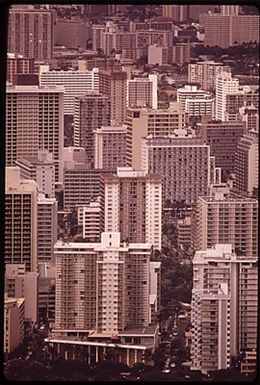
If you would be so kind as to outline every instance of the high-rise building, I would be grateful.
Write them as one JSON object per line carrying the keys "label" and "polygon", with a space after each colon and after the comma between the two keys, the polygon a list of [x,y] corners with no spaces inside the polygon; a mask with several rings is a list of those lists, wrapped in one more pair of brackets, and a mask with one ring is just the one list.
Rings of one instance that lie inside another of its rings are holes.
{"label": "high-rise building", "polygon": [[210,12],[208,11],[214,12],[218,10],[219,9],[219,5],[215,4],[209,5],[201,5],[197,4],[191,5],[190,3],[189,8],[189,15],[191,19],[198,22],[199,20],[200,14],[204,14]]}
{"label": "high-rise building", "polygon": [[81,48],[86,49],[87,45],[87,41],[91,38],[91,28],[86,22],[81,19],[57,19],[54,28],[54,45],[59,45],[64,46],[68,48],[77,49]]}
{"label": "high-rise building", "polygon": [[54,262],[54,245],[58,238],[57,234],[58,222],[58,208],[56,199],[52,198],[46,198],[43,194],[39,194],[37,204],[37,244],[38,248],[37,255],[37,262]]}
{"label": "high-rise building", "polygon": [[190,62],[191,46],[189,42],[187,43],[177,43],[175,44],[171,47],[169,47],[168,58],[168,63],[171,64],[183,64],[188,63]]}
{"label": "high-rise building", "polygon": [[15,75],[18,74],[30,74],[35,72],[34,69],[34,59],[32,58],[25,58],[21,55],[19,55],[12,53],[8,53],[7,56],[7,79],[6,79],[9,83],[14,84],[15,80]]}
{"label": "high-rise building", "polygon": [[101,243],[67,243],[57,242],[55,246],[55,252],[57,268],[56,279],[56,298],[55,329],[80,330],[94,330],[101,336],[112,336],[124,331],[128,327],[145,327],[149,325],[150,269],[151,244],[143,243],[124,243],[120,241],[120,233],[102,233]]}
{"label": "high-rise building", "polygon": [[227,95],[237,93],[239,90],[239,81],[237,78],[233,78],[230,72],[224,72],[222,73],[217,75],[216,82],[216,113],[215,115],[217,120],[219,120],[223,121],[228,120],[226,116],[227,102]]}
{"label": "high-rise building", "polygon": [[74,115],[75,111],[75,102],[76,97],[84,96],[86,92],[92,91],[95,92],[99,92],[99,72],[98,68],[94,68],[90,71],[84,70],[77,70],[79,71],[71,70],[50,70],[48,65],[41,65],[39,72],[39,77],[40,85],[45,87],[62,86],[64,87],[64,114],[70,114]]}
{"label": "high-rise building", "polygon": [[184,216],[186,217],[177,219],[176,227],[177,231],[177,244],[179,249],[183,250],[184,248],[188,248],[190,247],[192,243],[191,236],[191,217],[189,216]]}
{"label": "high-rise building", "polygon": [[29,322],[33,323],[37,322],[38,318],[37,309],[38,287],[38,278],[39,274],[36,272],[25,272],[25,264],[6,264],[5,273],[5,291],[9,298],[25,298],[24,309],[24,319]]}
{"label": "high-rise building", "polygon": [[239,14],[239,10],[240,6],[238,5],[221,5],[220,7],[221,11],[221,15],[232,16],[238,16]]}
{"label": "high-rise building", "polygon": [[76,347],[80,347],[80,355],[87,353],[87,360],[89,364],[105,359],[107,353],[113,352],[116,346],[119,361],[131,366],[135,363],[141,361],[146,362],[147,355],[152,353],[158,345],[158,333],[159,329],[155,313],[159,310],[160,263],[150,262],[152,250],[151,244],[143,243],[128,243],[120,241],[120,233],[102,233],[100,243],[70,243],[56,242],[55,251],[57,265],[56,288],[55,326],[50,337],[45,339],[45,343],[50,343],[59,354],[66,359],[77,359],[79,352],[75,349],[68,349],[71,342],[70,333],[74,331],[77,337],[72,337]]}
{"label": "high-rise building", "polygon": [[230,296],[226,283],[220,283],[218,288],[210,289],[193,289],[192,295],[191,316],[192,328],[193,326],[191,347],[192,367],[193,370],[200,370],[204,374],[214,370],[229,369],[231,360],[230,353]]}
{"label": "high-rise building", "polygon": [[244,194],[252,195],[254,189],[258,189],[259,177],[259,133],[255,131],[249,131],[242,136],[237,145],[236,153],[234,159],[234,171],[235,175],[234,186],[235,191]]}
{"label": "high-rise building", "polygon": [[200,14],[200,23],[205,31],[205,35],[204,44],[210,46],[214,46],[216,45],[223,48],[227,48],[231,46],[235,43],[241,44],[244,42],[255,41],[259,42],[259,15],[227,15],[219,13],[210,13],[206,14]]}
{"label": "high-rise building", "polygon": [[177,102],[181,104],[182,109],[185,111],[185,107],[186,103],[185,103],[187,99],[203,99],[211,95],[210,93],[202,89],[199,89],[197,86],[193,85],[184,85],[186,86],[177,89]]}
{"label": "high-rise building", "polygon": [[[126,103],[127,81],[127,76],[126,72],[120,71],[119,70],[115,71],[113,69],[109,71],[101,70],[99,73],[99,86],[100,92],[106,95],[110,98],[111,106],[111,120],[118,124],[125,123],[126,113]],[[110,125],[108,123],[102,125]]]}
{"label": "high-rise building", "polygon": [[101,222],[102,218],[101,211],[101,207],[100,196],[95,201],[91,201],[88,205],[82,206],[77,206],[78,220],[78,225],[82,227],[82,236],[86,242],[99,242],[101,239],[101,233],[103,228],[103,224]]}
{"label": "high-rise building", "polygon": [[9,298],[5,294],[4,305],[4,353],[8,354],[12,352],[23,342],[24,336],[24,306],[25,298]]}
{"label": "high-rise building", "polygon": [[173,30],[173,22],[166,17],[159,17],[155,19],[147,19],[143,22],[135,21],[130,21],[130,31],[132,32],[150,30],[169,31]]}
{"label": "high-rise building", "polygon": [[204,251],[196,251],[193,261],[193,282],[191,316],[193,331],[191,351],[193,369],[198,369],[205,373],[214,370],[225,369],[231,367],[231,358],[236,356],[246,350],[256,348],[257,338],[257,257],[239,255],[235,253],[231,244],[216,244],[211,248]]}
{"label": "high-rise building", "polygon": [[104,30],[105,32],[105,26],[103,25],[97,25],[93,24],[92,27],[92,49],[95,51],[97,51],[101,49],[101,35]]}
{"label": "high-rise building", "polygon": [[100,47],[106,55],[110,55],[115,51],[121,51],[124,49],[136,49],[136,33],[126,31],[121,30],[118,23],[116,24],[109,20],[103,30],[101,30],[100,39]]}
{"label": "high-rise building", "polygon": [[136,171],[131,168],[123,167],[117,169],[117,174],[103,176],[102,180],[101,200],[102,214],[104,217],[104,228],[106,232],[121,232],[121,240],[137,243],[151,243],[155,249],[161,250],[162,204],[161,200],[162,188],[161,178],[159,175],[149,174],[143,171]]}
{"label": "high-rise building", "polygon": [[204,119],[200,125],[201,132],[201,136],[210,147],[211,155],[215,157],[215,162],[217,167],[221,167],[223,173],[223,177],[234,172],[235,160],[235,155],[239,141],[245,132],[245,126],[244,122],[237,121],[231,122],[224,122]]}
{"label": "high-rise building", "polygon": [[44,275],[39,277],[38,296],[38,315],[39,319],[41,318],[46,319],[47,317],[49,324],[50,328],[54,327],[55,315],[55,276],[53,277],[48,275]]}
{"label": "high-rise building", "polygon": [[237,115],[237,119],[242,121],[245,122],[246,126],[246,131],[259,131],[259,113],[257,107],[252,104],[252,105],[240,107],[239,109],[239,113]]}
{"label": "high-rise building", "polygon": [[196,117],[201,120],[203,116],[207,116],[213,118],[214,118],[215,112],[215,98],[214,98],[210,95],[200,99],[194,98],[196,99],[186,99],[185,102],[185,111],[187,115],[187,120],[192,119]]}
{"label": "high-rise building", "polygon": [[38,150],[37,158],[33,158],[27,157],[21,158],[15,161],[15,164],[20,168],[21,178],[24,179],[30,179],[34,180],[37,184],[40,192],[41,192],[50,198],[54,198],[55,194],[55,169],[53,159],[53,154],[46,150]]}
{"label": "high-rise building", "polygon": [[[239,87],[238,91],[234,92],[228,92],[225,97],[225,101],[224,108],[225,114],[224,116],[225,120],[231,121],[241,119],[238,115],[239,113],[239,109],[243,107],[247,107],[246,111],[250,115],[249,122],[251,117],[252,117],[252,113],[250,113],[249,107],[252,106],[256,109],[255,115],[259,113],[259,86],[245,86]],[[254,123],[258,130],[257,120]],[[247,118],[243,117],[245,118],[241,120],[247,120]]]}
{"label": "high-rise building", "polygon": [[195,137],[193,133],[188,132],[185,128],[181,130],[175,130],[172,135],[165,137],[159,137],[149,136],[142,139],[142,169],[150,173],[162,175],[163,179],[163,203],[167,200],[175,201],[184,201],[189,204],[194,204],[198,196],[207,194],[210,181],[211,168],[210,155],[210,146],[205,143],[202,138]]}
{"label": "high-rise building", "polygon": [[141,158],[141,138],[150,135],[158,137],[160,136],[164,137],[173,134],[176,129],[183,129],[185,124],[185,113],[182,109],[179,103],[171,103],[169,109],[143,109],[145,108],[128,109],[126,122],[127,128],[127,165],[132,167],[137,170],[140,170],[142,165]]}
{"label": "high-rise building", "polygon": [[157,44],[153,44],[148,46],[148,65],[157,65],[161,66],[169,63],[169,48],[168,46],[164,46]]}
{"label": "high-rise building", "polygon": [[47,60],[52,59],[53,53],[53,12],[49,10],[37,9],[21,9],[17,8],[10,9],[9,16],[8,39],[8,52],[10,52],[23,55],[26,58],[32,58],[36,60]]}
{"label": "high-rise building", "polygon": [[172,47],[173,45],[173,32],[172,30],[168,30],[164,31],[162,30],[153,29],[149,30],[144,30],[136,31],[136,48],[141,49],[143,54],[147,55],[147,51],[148,47],[152,45],[156,45],[162,47]]}
{"label": "high-rise building", "polygon": [[126,141],[127,129],[126,125],[117,125],[115,126],[103,126],[94,131],[94,167],[98,169],[103,169],[116,171],[117,167],[126,167]]}
{"label": "high-rise building", "polygon": [[194,63],[188,65],[188,83],[198,83],[203,90],[211,90],[209,91],[215,90],[216,86],[216,79],[217,75],[223,72],[231,72],[231,67],[212,61],[204,61],[200,62]]}
{"label": "high-rise building", "polygon": [[258,256],[257,248],[258,222],[258,200],[251,198],[247,198],[229,192],[225,193],[220,191],[216,191],[210,196],[202,196],[198,197],[196,209],[196,214],[193,220],[193,242],[196,250],[205,250],[218,243],[230,243],[238,255],[243,255],[247,257]]}
{"label": "high-rise building", "polygon": [[104,172],[111,173],[111,171],[107,171],[99,169],[90,169],[83,163],[71,162],[67,162],[64,169],[64,210],[69,210],[79,205],[82,206],[89,204],[91,200],[96,199],[100,194],[100,190],[101,176]]}
{"label": "high-rise building", "polygon": [[184,21],[188,20],[189,16],[189,6],[187,5],[172,5],[168,4],[170,5],[163,5],[163,17],[165,17],[173,19],[175,21]]}
{"label": "high-rise building", "polygon": [[142,107],[146,107],[154,109],[157,109],[157,75],[149,75],[149,78],[135,78],[127,81],[127,107],[130,108]]}
{"label": "high-rise building", "polygon": [[102,126],[109,126],[111,119],[111,106],[110,97],[106,95],[100,93],[92,92],[87,92],[84,96],[76,98],[75,112],[74,123],[74,146],[78,146],[83,147],[86,151],[86,161],[92,168],[94,165],[94,131],[98,129]]}
{"label": "high-rise building", "polygon": [[35,272],[37,267],[37,194],[38,196],[37,185],[33,180],[21,180],[19,167],[6,167],[5,194],[5,264],[25,264],[26,272],[31,271]]}
{"label": "high-rise building", "polygon": [[177,89],[177,102],[181,104],[182,109],[184,110],[187,115],[188,119],[195,116],[201,117],[204,115],[211,117],[213,117],[215,113],[215,100],[212,94],[199,88],[196,86],[185,85],[184,87]]}
{"label": "high-rise building", "polygon": [[6,96],[6,158],[6,166],[14,166],[17,159],[27,157],[37,158],[38,150],[47,150],[53,154],[55,169],[55,182],[62,182],[61,152],[63,145],[63,96],[64,90],[60,88],[46,88],[35,86],[16,86],[12,87],[7,87]]}

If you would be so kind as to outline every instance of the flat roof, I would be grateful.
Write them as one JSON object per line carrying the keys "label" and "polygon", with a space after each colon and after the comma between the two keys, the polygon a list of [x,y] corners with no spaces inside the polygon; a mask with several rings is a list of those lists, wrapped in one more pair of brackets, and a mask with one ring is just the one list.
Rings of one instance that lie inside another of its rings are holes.
{"label": "flat roof", "polygon": [[146,327],[130,328],[126,328],[123,332],[117,334],[120,336],[131,336],[129,335],[136,336],[154,335],[159,327],[159,325],[158,324],[154,324]]}
{"label": "flat roof", "polygon": [[81,345],[103,347],[109,347],[114,348],[116,347],[126,349],[130,349],[145,350],[151,348],[152,346],[139,345],[135,344],[112,343],[104,342],[93,341],[75,340],[63,338],[46,338],[45,337],[44,342],[54,343],[58,343],[76,345]]}

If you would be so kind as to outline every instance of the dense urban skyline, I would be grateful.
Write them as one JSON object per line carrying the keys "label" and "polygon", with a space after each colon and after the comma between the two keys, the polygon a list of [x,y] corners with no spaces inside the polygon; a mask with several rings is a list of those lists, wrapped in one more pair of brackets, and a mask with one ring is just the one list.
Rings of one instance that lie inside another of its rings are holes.
{"label": "dense urban skyline", "polygon": [[257,374],[258,262],[259,84],[259,14],[256,6],[217,5],[40,4],[16,5],[9,7],[6,68],[5,124],[4,347],[4,374],[7,380],[134,381],[252,381]]}

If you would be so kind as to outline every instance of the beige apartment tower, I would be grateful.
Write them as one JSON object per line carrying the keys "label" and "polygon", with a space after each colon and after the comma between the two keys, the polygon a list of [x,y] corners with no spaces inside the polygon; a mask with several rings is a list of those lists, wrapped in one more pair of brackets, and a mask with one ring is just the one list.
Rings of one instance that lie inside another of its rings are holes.
{"label": "beige apartment tower", "polygon": [[150,267],[151,244],[141,243],[128,243],[120,241],[120,233],[102,233],[101,243],[67,243],[57,242],[55,246],[55,253],[57,264],[55,330],[94,330],[100,337],[116,335],[130,327],[144,327],[149,325],[149,305],[151,272]]}
{"label": "beige apartment tower", "polygon": [[117,174],[113,174],[104,176],[101,188],[101,200],[102,212],[104,216],[104,228],[106,232],[120,232],[122,240],[133,243],[151,243],[155,249],[161,250],[161,226],[162,204],[161,200],[162,189],[161,178],[159,175],[149,174],[143,171],[136,171],[131,168],[126,168],[122,167],[117,169]]}
{"label": "beige apartment tower", "polygon": [[117,167],[126,167],[126,141],[127,129],[126,125],[116,125],[114,126],[103,126],[94,131],[94,167],[98,169],[103,169],[116,171]]}
{"label": "beige apartment tower", "polygon": [[88,92],[99,92],[99,72],[98,68],[93,68],[92,70],[88,70],[79,68],[78,70],[50,70],[49,65],[41,65],[39,72],[39,81],[41,86],[50,87],[60,86],[64,87],[64,114],[74,115],[76,106],[76,97],[82,97]]}
{"label": "beige apartment tower", "polygon": [[53,154],[46,150],[38,150],[37,157],[28,157],[20,158],[14,163],[20,168],[21,174],[21,178],[26,179],[30,179],[34,180],[37,184],[39,188],[39,192],[44,194],[50,198],[55,198],[55,167],[53,158]]}
{"label": "beige apartment tower", "polygon": [[223,63],[219,63],[212,61],[204,61],[188,65],[188,83],[196,83],[200,84],[201,88],[204,90],[211,90],[209,91],[215,90],[216,86],[216,79],[217,75],[223,72],[231,72],[231,68],[222,64]]}
{"label": "beige apartment tower", "polygon": [[44,149],[52,153],[55,167],[55,182],[62,182],[62,165],[61,161],[62,157],[63,139],[63,98],[64,90],[60,88],[55,88],[32,86],[20,86],[7,87],[6,96],[6,153],[5,157],[7,166],[14,166],[17,159],[29,157],[37,159],[38,151]]}
{"label": "beige apartment tower", "polygon": [[231,358],[239,354],[246,349],[252,350],[256,348],[257,340],[257,257],[239,255],[235,253],[231,244],[216,244],[211,248],[204,251],[196,251],[193,261],[193,281],[191,317],[193,329],[191,352],[193,369],[199,369],[205,373],[210,371],[229,368],[231,364]]}
{"label": "beige apartment tower", "polygon": [[258,249],[257,245],[258,239],[258,200],[251,198],[246,198],[235,194],[219,192],[217,191],[211,196],[202,196],[198,197],[196,211],[196,219],[193,223],[193,240],[196,250],[205,250],[217,243],[230,243],[238,255],[243,255],[247,257],[257,257],[258,253]]}
{"label": "beige apartment tower", "polygon": [[175,201],[184,201],[188,204],[194,204],[198,196],[207,194],[208,188],[211,181],[211,170],[214,175],[214,165],[211,167],[211,161],[210,146],[205,143],[202,138],[195,137],[193,132],[189,132],[186,128],[179,130],[175,130],[172,134],[167,137],[158,137],[150,135],[142,139],[142,169],[148,172],[161,175],[163,179],[163,204],[166,200]]}
{"label": "beige apartment tower", "polygon": [[136,78],[127,80],[127,107],[130,108],[142,107],[146,107],[154,109],[157,109],[157,75],[152,74],[147,78]]}
{"label": "beige apartment tower", "polygon": [[[127,73],[122,71],[112,69],[108,71],[102,70],[99,73],[99,82],[100,92],[106,95],[110,98],[111,106],[111,120],[115,123],[120,124],[125,123],[126,115],[126,104],[127,82]],[[109,125],[110,123],[106,124]]]}
{"label": "beige apartment tower", "polygon": [[185,113],[180,104],[172,102],[169,109],[149,109],[144,108],[128,109],[127,114],[126,127],[127,125],[127,166],[133,167],[134,169],[139,170],[142,168],[142,159],[141,144],[142,138],[151,135],[155,137],[166,137],[174,133],[174,130],[183,129],[185,124]]}

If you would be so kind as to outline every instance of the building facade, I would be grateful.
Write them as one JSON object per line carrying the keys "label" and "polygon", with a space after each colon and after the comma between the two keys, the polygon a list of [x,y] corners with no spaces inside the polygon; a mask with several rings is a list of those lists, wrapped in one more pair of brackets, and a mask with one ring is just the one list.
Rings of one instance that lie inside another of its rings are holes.
{"label": "building facade", "polygon": [[80,19],[73,19],[71,20],[57,19],[54,28],[54,45],[60,45],[65,46],[68,48],[73,48],[77,49],[81,48],[86,49],[87,45],[87,41],[92,37],[90,33],[91,29],[87,24],[87,23]]}
{"label": "building facade", "polygon": [[15,163],[20,169],[21,174],[21,178],[26,179],[30,179],[34,180],[37,184],[40,192],[41,192],[50,198],[54,198],[55,194],[55,169],[53,159],[53,155],[47,150],[39,150],[38,153],[37,158],[22,158],[18,159]]}
{"label": "building facade", "polygon": [[219,63],[212,61],[204,61],[191,64],[188,65],[188,83],[198,83],[203,90],[207,90],[211,91],[216,89],[216,79],[217,75],[223,72],[231,72],[231,68],[222,64],[223,63]]}
{"label": "building facade", "polygon": [[91,201],[88,205],[82,206],[77,207],[78,219],[78,225],[82,227],[82,237],[88,242],[99,242],[101,239],[101,233],[104,226],[101,222],[102,218],[101,211],[101,207],[100,196],[95,201]]}
{"label": "building facade", "polygon": [[67,162],[64,171],[64,210],[70,210],[78,205],[83,206],[89,203],[93,199],[97,198],[100,194],[101,174],[105,172],[110,173],[112,172],[98,169],[90,169],[83,163]]}
{"label": "building facade", "polygon": [[230,243],[237,254],[241,254],[247,257],[256,257],[258,253],[257,237],[258,231],[258,203],[256,199],[245,197],[229,193],[225,193],[216,191],[212,196],[202,196],[198,197],[195,217],[193,224],[195,228],[193,234],[193,240],[196,250],[205,250],[218,243]]}
{"label": "building facade", "polygon": [[54,262],[54,245],[58,238],[57,230],[58,226],[58,204],[55,198],[46,198],[43,194],[39,194],[37,202],[37,240],[38,238],[37,247],[38,245],[37,258],[38,262]]}
{"label": "building facade", "polygon": [[248,349],[251,350],[256,348],[257,338],[257,257],[238,256],[234,251],[231,244],[216,244],[211,248],[204,251],[196,251],[193,261],[193,269],[192,314],[193,333],[191,351],[193,369],[198,369],[205,373],[214,370],[225,369],[231,367],[231,358]]}
{"label": "building facade", "polygon": [[8,53],[7,56],[7,70],[6,68],[7,74],[7,79],[6,79],[9,83],[14,84],[15,82],[15,75],[18,74],[27,74],[34,73],[34,59],[25,58],[21,55],[12,53]]}
{"label": "building facade", "polygon": [[259,133],[255,131],[249,131],[243,135],[240,139],[238,143],[236,152],[234,160],[234,170],[235,176],[234,185],[234,189],[241,194],[252,195],[254,189],[258,189],[259,177]]}
{"label": "building facade", "polygon": [[103,126],[109,126],[111,121],[111,106],[110,97],[106,95],[100,93],[92,92],[87,92],[84,96],[76,98],[75,114],[74,119],[74,146],[83,147],[86,152],[86,162],[92,167],[94,167],[94,131],[101,128]]}
{"label": "building facade", "polygon": [[194,137],[194,135],[183,129],[184,130],[176,130],[174,134],[166,138],[149,136],[146,138],[142,139],[142,169],[150,173],[160,174],[163,178],[163,203],[167,200],[174,201],[184,201],[188,204],[194,204],[198,196],[204,195],[208,190],[210,182],[211,167],[210,162],[210,146],[204,143],[203,139]]}
{"label": "building facade", "polygon": [[238,92],[239,90],[239,81],[237,78],[233,78],[230,72],[224,72],[218,75],[217,74],[216,83],[216,119],[219,120],[223,121],[227,120],[226,109],[227,111],[227,95],[230,94],[234,94]]}
{"label": "building facade", "polygon": [[151,109],[128,109],[126,122],[127,130],[127,165],[132,167],[137,170],[142,168],[141,156],[141,142],[142,138],[151,135],[157,137],[161,136],[164,137],[173,134],[174,130],[183,129],[185,124],[185,113],[179,103],[171,103],[169,109],[159,109],[155,110]]}
{"label": "building facade", "polygon": [[[230,121],[240,119],[238,116],[240,109],[244,107],[247,111],[250,116],[249,121],[252,116],[249,110],[252,105],[256,109],[256,113],[259,114],[259,86],[243,86],[239,88],[237,92],[231,92],[226,95],[225,99],[225,103],[224,112],[225,110],[224,120]],[[252,124],[256,124],[258,129],[257,121]]]}
{"label": "building facade", "polygon": [[142,107],[146,107],[154,109],[157,109],[157,75],[149,75],[149,78],[136,78],[127,80],[127,107],[130,108]]}
{"label": "building facade", "polygon": [[13,87],[7,87],[6,96],[6,157],[6,166],[14,166],[17,159],[27,157],[37,158],[39,150],[45,149],[52,153],[55,167],[55,182],[62,182],[61,154],[63,145],[63,96],[64,90],[60,88],[31,86],[15,86]]}
{"label": "building facade", "polygon": [[116,171],[117,167],[126,167],[126,141],[127,129],[126,125],[117,125],[115,126],[104,126],[94,131],[94,167],[98,169],[103,169],[112,170]]}
{"label": "building facade", "polygon": [[33,9],[27,9],[11,8],[9,13],[8,40],[8,52],[24,55],[25,58],[31,58],[37,60],[47,60],[52,59],[53,53],[53,20],[54,16],[52,11],[40,9],[39,10]]}
{"label": "building facade", "polygon": [[259,42],[259,20],[258,15],[228,15],[217,13],[211,13],[207,14],[200,14],[200,23],[205,30],[205,36],[204,43],[205,45],[214,46],[216,45],[223,48],[227,48],[231,46],[236,42],[240,44],[252,41],[252,42],[256,41]]}
{"label": "building facade", "polygon": [[39,274],[35,272],[25,272],[25,264],[7,264],[5,271],[5,291],[7,294],[8,298],[24,298],[24,320],[33,323],[37,322],[38,318],[37,306],[38,298],[38,280]]}
{"label": "building facade", "polygon": [[118,124],[125,123],[126,113],[126,105],[127,83],[127,76],[126,72],[117,70],[118,71],[112,70],[108,71],[102,70],[100,72],[100,85],[99,83],[100,88],[100,92],[106,95],[110,98],[111,108],[111,120]]}
{"label": "building facade", "polygon": [[200,126],[202,137],[210,147],[211,151],[211,155],[215,157],[216,166],[222,169],[223,173],[230,174],[234,172],[235,166],[235,155],[237,150],[237,146],[241,138],[245,132],[245,126],[244,122],[235,121],[233,122],[225,122],[210,120],[203,120]]}
{"label": "building facade", "polygon": [[8,298],[6,295],[4,302],[4,353],[8,355],[8,354],[12,352],[22,343],[24,336],[24,306],[25,298]]}
{"label": "building facade", "polygon": [[35,272],[37,267],[37,194],[38,196],[37,186],[35,182],[31,180],[21,180],[19,167],[6,167],[5,202],[5,264],[25,264],[26,270]]}
{"label": "building facade", "polygon": [[55,330],[71,330],[94,331],[102,337],[116,335],[123,332],[128,328],[139,327],[149,326],[150,266],[151,244],[121,243],[119,233],[102,233],[101,243],[71,243],[63,244],[59,241],[55,246],[55,253],[57,264],[56,287],[56,301]]}
{"label": "building facade", "polygon": [[131,168],[123,167],[117,169],[117,174],[104,176],[102,183],[101,201],[102,213],[104,217],[104,227],[106,232],[115,231],[121,233],[122,240],[137,243],[143,243],[147,242],[152,244],[155,249],[161,250],[161,224],[162,207],[161,196],[162,192],[161,177],[157,175],[150,175],[143,171],[136,171]]}
{"label": "building facade", "polygon": [[62,86],[64,87],[64,114],[69,114],[74,115],[75,111],[75,107],[76,97],[84,96],[86,92],[99,92],[99,72],[98,68],[94,68],[90,71],[86,70],[85,71],[63,70],[50,70],[48,65],[43,65],[45,66],[40,66],[39,77],[40,85],[45,87]]}

